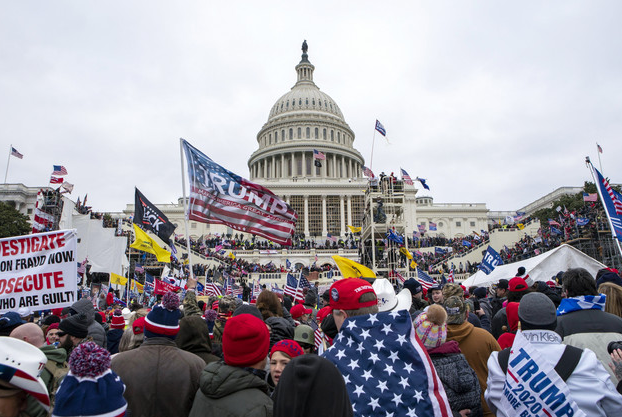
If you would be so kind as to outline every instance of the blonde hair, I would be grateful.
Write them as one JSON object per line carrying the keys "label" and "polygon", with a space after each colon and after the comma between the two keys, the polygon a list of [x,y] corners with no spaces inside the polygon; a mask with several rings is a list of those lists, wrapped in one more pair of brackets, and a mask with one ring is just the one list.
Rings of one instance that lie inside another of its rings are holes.
{"label": "blonde hair", "polygon": [[606,299],[604,311],[618,316],[622,318],[622,287],[616,284],[610,282],[606,282],[601,284],[598,288],[598,292],[606,295]]}

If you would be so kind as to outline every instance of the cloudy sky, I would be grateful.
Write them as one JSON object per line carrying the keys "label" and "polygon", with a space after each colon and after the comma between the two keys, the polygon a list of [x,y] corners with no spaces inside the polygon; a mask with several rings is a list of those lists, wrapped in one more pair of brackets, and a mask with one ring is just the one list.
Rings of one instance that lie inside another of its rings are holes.
{"label": "cloudy sky", "polygon": [[375,1],[256,2],[154,1],[94,2],[78,1],[3,1],[0,22],[0,144],[7,156],[10,143],[24,155],[23,161],[11,157],[7,183],[46,186],[53,163],[68,167],[67,181],[75,184],[73,200],[88,193],[88,202],[96,211],[120,211],[133,202],[135,185],[154,203],[174,203],[181,195],[179,137],[183,137],[224,167],[248,178],[247,158],[257,148],[256,137],[275,101],[293,86],[302,40],[307,39],[317,85],[337,102],[356,135],[355,146],[369,162],[375,118],[385,124],[391,145],[375,140],[373,171],[399,171],[399,167],[427,179],[436,202],[484,202],[492,210],[515,210],[562,186],[576,186],[591,178],[583,160],[588,155],[597,162],[596,141],[603,147],[603,171],[616,183],[622,182],[622,32],[620,1],[395,1],[382,3]]}

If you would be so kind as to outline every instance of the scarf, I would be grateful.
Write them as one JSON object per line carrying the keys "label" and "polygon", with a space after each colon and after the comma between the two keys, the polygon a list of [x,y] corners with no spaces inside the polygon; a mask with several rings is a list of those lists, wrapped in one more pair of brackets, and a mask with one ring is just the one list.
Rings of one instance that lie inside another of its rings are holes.
{"label": "scarf", "polygon": [[596,310],[604,310],[606,297],[603,293],[595,296],[591,295],[581,296],[562,299],[562,300],[557,310],[557,317],[574,311],[595,309]]}

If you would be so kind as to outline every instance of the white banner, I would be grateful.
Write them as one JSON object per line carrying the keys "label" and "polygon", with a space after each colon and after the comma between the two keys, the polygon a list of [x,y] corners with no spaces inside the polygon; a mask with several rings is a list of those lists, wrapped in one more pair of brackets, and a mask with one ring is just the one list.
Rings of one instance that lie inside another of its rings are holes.
{"label": "white banner", "polygon": [[21,307],[28,307],[33,311],[69,306],[76,301],[77,281],[77,268],[76,251],[77,239],[75,230],[62,230],[50,232],[0,239],[0,312],[15,311]]}
{"label": "white banner", "polygon": [[514,340],[508,362],[507,373],[501,404],[506,415],[511,416],[529,417],[544,416],[565,416],[586,417],[585,413],[578,408],[576,403],[571,399],[568,387],[549,362],[545,360],[519,330]]}

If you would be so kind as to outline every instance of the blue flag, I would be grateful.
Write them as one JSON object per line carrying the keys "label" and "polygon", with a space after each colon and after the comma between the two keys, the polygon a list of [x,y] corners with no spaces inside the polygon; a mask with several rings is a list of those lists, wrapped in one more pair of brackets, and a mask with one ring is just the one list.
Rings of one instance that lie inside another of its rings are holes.
{"label": "blue flag", "polygon": [[588,224],[590,220],[587,218],[577,218],[577,225],[580,226],[584,226]]}
{"label": "blue flag", "polygon": [[343,376],[352,406],[357,416],[387,415],[434,416],[452,416],[442,384],[424,347],[415,335],[410,315],[407,310],[397,311],[350,317],[345,320],[332,346],[324,353],[324,357],[334,363]]}
{"label": "blue flag", "polygon": [[499,254],[490,246],[488,246],[487,250],[478,268],[488,275],[493,271],[496,266],[503,264],[502,260]]}
{"label": "blue flag", "polygon": [[427,180],[422,178],[416,177],[416,180],[419,181],[424,188],[424,189],[429,190],[430,190],[429,186],[426,183]]}
{"label": "blue flag", "polygon": [[472,246],[471,242],[467,240],[463,240],[462,243],[462,245],[467,247],[469,248],[473,247]]}
{"label": "blue flag", "polygon": [[550,231],[552,234],[561,235],[563,234],[561,230],[557,229],[556,227],[550,226]]}
{"label": "blue flag", "polygon": [[613,189],[607,181],[596,168],[592,167],[594,169],[597,179],[602,201],[607,213],[613,228],[612,233],[618,240],[622,242],[622,195]]}
{"label": "blue flag", "polygon": [[448,252],[444,249],[439,247],[435,247],[435,254],[442,255]]}
{"label": "blue flag", "polygon": [[286,258],[286,268],[289,269],[291,268],[291,263],[288,258],[287,260]]}
{"label": "blue flag", "polygon": [[403,244],[403,237],[399,235],[397,235],[394,231],[390,229],[387,233],[387,238],[392,241],[398,244]]}

